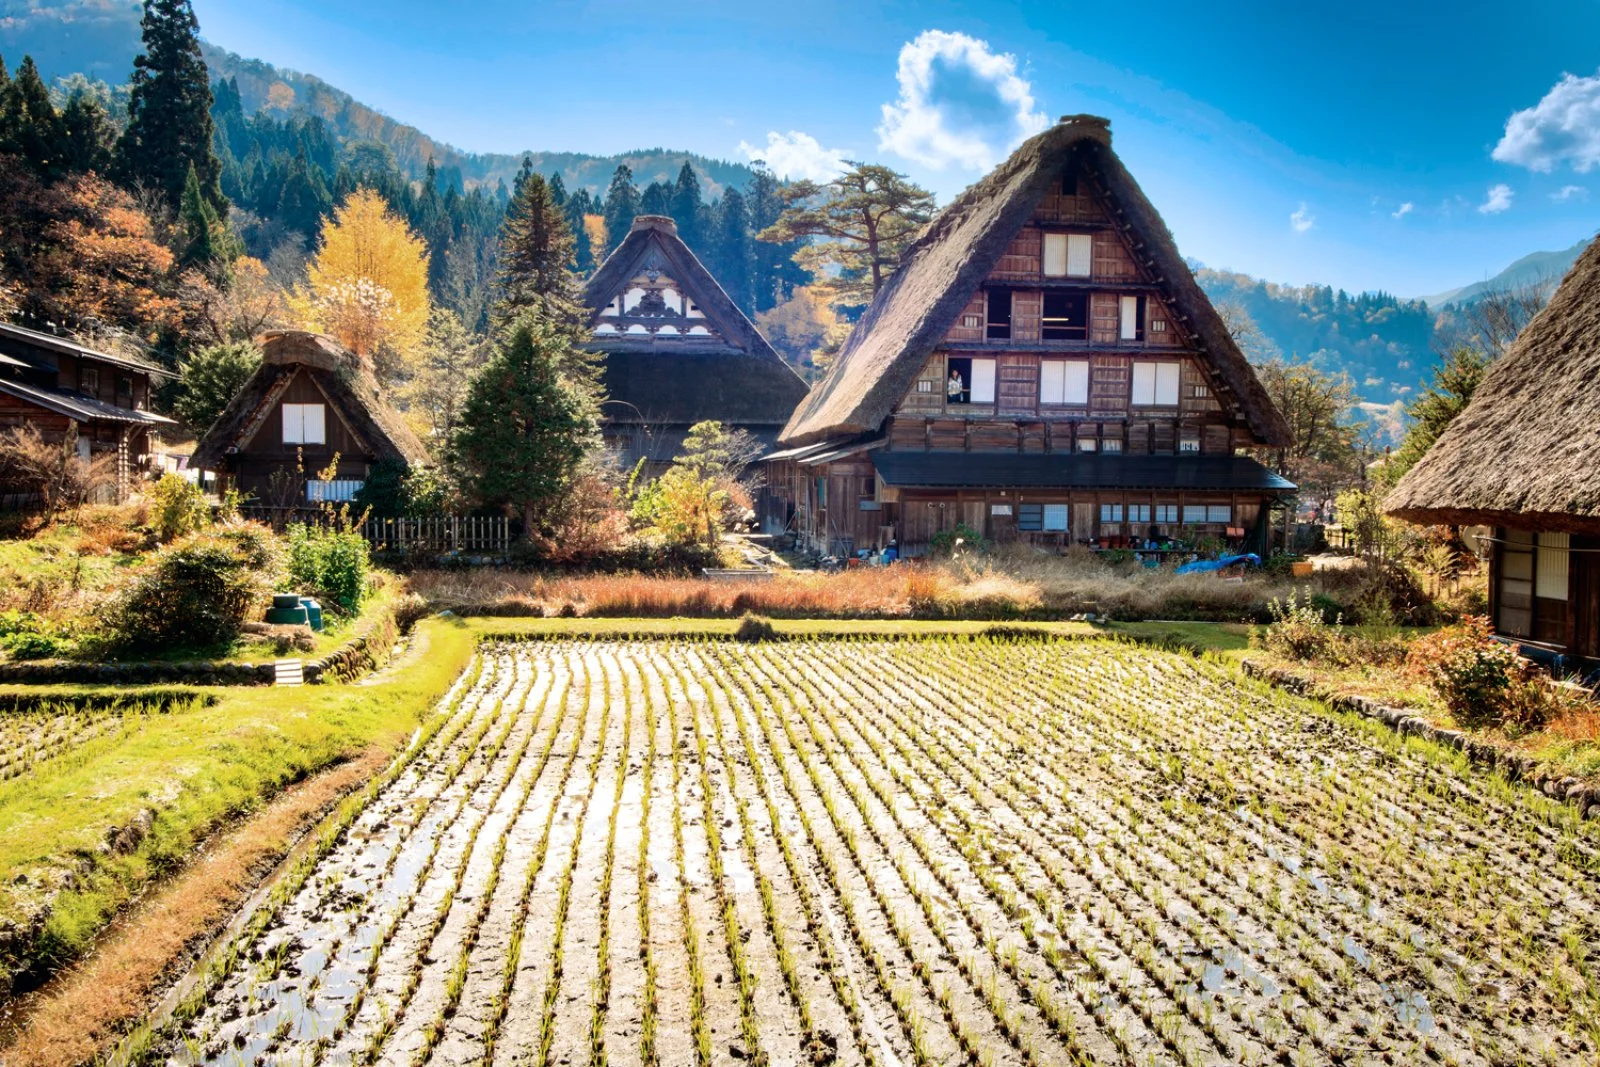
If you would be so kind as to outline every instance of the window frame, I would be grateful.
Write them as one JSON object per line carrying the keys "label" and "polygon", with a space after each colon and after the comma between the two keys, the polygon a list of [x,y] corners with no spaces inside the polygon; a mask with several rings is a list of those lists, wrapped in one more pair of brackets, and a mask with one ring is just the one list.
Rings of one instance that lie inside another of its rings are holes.
{"label": "window frame", "polygon": [[[286,446],[327,445],[327,405],[323,403],[286,403],[281,404],[280,426],[282,443]],[[306,415],[312,410],[316,410],[317,436],[314,440],[308,432]],[[295,436],[291,436],[291,426],[299,426],[294,432]]]}
{"label": "window frame", "polygon": [[[1071,407],[1083,407],[1088,404],[1090,362],[1085,359],[1041,359],[1040,364],[1039,391],[1039,404],[1048,406]],[[1053,399],[1047,394],[1046,385],[1047,368],[1053,373],[1059,372],[1060,380],[1059,399]]]}
{"label": "window frame", "polygon": [[[1178,361],[1163,361],[1145,360],[1135,362],[1132,369],[1129,399],[1130,407],[1148,407],[1171,408],[1178,407],[1182,376],[1182,363]],[[1142,390],[1142,384],[1148,386],[1148,390]],[[1140,378],[1148,378],[1143,384]]]}

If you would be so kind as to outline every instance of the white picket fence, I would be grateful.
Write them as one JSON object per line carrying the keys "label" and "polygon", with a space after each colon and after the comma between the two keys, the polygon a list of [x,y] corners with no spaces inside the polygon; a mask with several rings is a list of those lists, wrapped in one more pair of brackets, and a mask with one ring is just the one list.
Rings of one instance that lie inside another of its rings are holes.
{"label": "white picket fence", "polygon": [[423,518],[369,518],[362,528],[362,533],[373,550],[379,552],[480,552],[487,553],[508,551],[512,542],[510,519],[503,516],[432,516]]}

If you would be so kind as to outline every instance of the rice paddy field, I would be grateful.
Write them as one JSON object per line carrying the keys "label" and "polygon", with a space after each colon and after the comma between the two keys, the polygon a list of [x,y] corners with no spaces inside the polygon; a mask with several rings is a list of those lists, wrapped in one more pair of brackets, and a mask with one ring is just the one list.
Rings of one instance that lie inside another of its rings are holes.
{"label": "rice paddy field", "polygon": [[1221,663],[1106,641],[992,637],[735,641],[604,638],[488,643],[407,754],[365,792],[212,954],[167,1018],[123,1049],[131,1061],[183,1064],[875,1064],[1591,1064],[1600,1053],[1598,836],[1567,809],[1459,762],[1450,753],[1244,682]]}

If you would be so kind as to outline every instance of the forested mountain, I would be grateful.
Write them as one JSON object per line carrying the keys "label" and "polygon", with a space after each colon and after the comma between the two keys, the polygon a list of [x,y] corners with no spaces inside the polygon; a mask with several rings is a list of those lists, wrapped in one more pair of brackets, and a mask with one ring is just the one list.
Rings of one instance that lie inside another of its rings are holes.
{"label": "forested mountain", "polygon": [[1264,336],[1266,352],[1248,353],[1255,358],[1273,355],[1300,358],[1330,372],[1347,372],[1364,400],[1383,405],[1407,397],[1426,379],[1433,357],[1431,346],[1435,315],[1422,301],[1404,300],[1380,291],[1353,295],[1325,286],[1286,287],[1241,274],[1200,267],[1196,272],[1198,282],[1215,303],[1236,305],[1249,314]]}
{"label": "forested mountain", "polygon": [[[466,153],[359,102],[349,94],[313,75],[289,71],[204,43],[203,54],[213,80],[234,80],[247,116],[260,112],[283,121],[300,114],[323,119],[337,144],[370,140],[386,145],[407,177],[421,179],[430,159],[442,174],[457,174],[467,188],[482,184],[492,190],[502,181],[509,185],[521,164],[521,154]],[[140,47],[139,26],[140,4],[131,0],[0,0],[0,53],[15,62],[31,54],[47,82],[77,74],[115,86],[126,81]],[[611,156],[533,151],[534,169],[545,174],[560,173],[567,188],[602,195],[618,165],[627,165],[642,188],[656,181],[673,183],[685,159],[692,165],[706,198],[715,200],[726,186],[745,187],[754,173],[748,165],[652,147]]]}
{"label": "forested mountain", "polygon": [[1513,289],[1533,285],[1540,285],[1553,288],[1572,266],[1591,239],[1592,235],[1579,241],[1566,250],[1534,252],[1520,258],[1491,278],[1423,298],[1431,307],[1440,308],[1447,304],[1462,304],[1492,291]]}

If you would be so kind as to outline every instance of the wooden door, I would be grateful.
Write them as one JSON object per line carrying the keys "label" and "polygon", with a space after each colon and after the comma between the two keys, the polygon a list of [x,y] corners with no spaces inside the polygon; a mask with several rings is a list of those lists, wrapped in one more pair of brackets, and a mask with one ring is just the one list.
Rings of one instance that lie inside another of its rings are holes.
{"label": "wooden door", "polygon": [[1589,659],[1600,659],[1600,553],[1600,537],[1585,537],[1573,536],[1570,561],[1571,577],[1569,600],[1573,627],[1572,654]]}
{"label": "wooden door", "polygon": [[981,535],[986,535],[986,516],[987,504],[982,501],[959,503],[960,522]]}
{"label": "wooden door", "polygon": [[1092,539],[1095,534],[1095,506],[1093,502],[1074,501],[1071,506],[1071,537],[1072,543],[1079,543]]}

